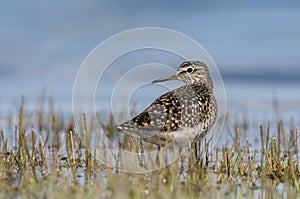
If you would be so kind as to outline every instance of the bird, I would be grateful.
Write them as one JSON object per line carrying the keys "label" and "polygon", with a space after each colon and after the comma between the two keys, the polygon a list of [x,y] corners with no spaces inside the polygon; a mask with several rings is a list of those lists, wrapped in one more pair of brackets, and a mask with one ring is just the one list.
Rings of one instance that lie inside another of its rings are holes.
{"label": "bird", "polygon": [[184,61],[178,68],[175,74],[152,81],[152,83],[158,83],[166,81],[175,80],[183,81],[184,85],[168,92],[159,97],[141,113],[128,121],[118,126],[118,129],[133,136],[137,136],[146,142],[160,146],[165,146],[165,144],[175,143],[181,146],[188,143],[194,142],[199,139],[203,138],[212,127],[216,121],[218,110],[217,102],[213,92],[213,82],[206,64],[201,61]]}

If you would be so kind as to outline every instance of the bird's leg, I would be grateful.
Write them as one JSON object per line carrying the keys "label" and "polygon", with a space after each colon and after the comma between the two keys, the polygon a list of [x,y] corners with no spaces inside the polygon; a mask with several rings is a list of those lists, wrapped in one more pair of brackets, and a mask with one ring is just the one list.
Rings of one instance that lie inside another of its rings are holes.
{"label": "bird's leg", "polygon": [[200,161],[201,165],[203,164],[204,160],[205,148],[205,144],[202,138],[200,138],[198,142],[198,144],[199,156],[197,158],[199,163]]}
{"label": "bird's leg", "polygon": [[180,155],[181,165],[180,166],[180,170],[183,171],[184,171],[184,161],[182,153],[182,148],[183,147],[179,146],[179,151],[178,151]]}
{"label": "bird's leg", "polygon": [[160,168],[160,157],[159,159],[160,148],[157,152],[156,159],[155,160],[157,168]]}
{"label": "bird's leg", "polygon": [[197,145],[197,142],[194,142],[194,149],[195,157],[198,161]]}

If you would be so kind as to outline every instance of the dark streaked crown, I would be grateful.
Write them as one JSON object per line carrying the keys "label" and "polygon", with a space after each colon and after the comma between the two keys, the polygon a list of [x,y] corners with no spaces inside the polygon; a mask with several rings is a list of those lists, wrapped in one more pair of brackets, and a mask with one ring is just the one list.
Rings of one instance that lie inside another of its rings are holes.
{"label": "dark streaked crown", "polygon": [[208,68],[205,63],[204,63],[200,61],[184,61],[179,67],[176,74],[178,77],[178,79],[183,81],[187,83],[188,84],[206,84],[206,85],[209,89],[213,89],[213,84]]}

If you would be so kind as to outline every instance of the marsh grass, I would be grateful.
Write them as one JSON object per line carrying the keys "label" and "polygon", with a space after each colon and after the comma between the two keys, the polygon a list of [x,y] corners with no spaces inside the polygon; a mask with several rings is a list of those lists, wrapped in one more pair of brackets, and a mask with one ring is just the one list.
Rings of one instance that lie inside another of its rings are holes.
{"label": "marsh grass", "polygon": [[[299,187],[300,175],[299,168],[298,129],[293,128],[287,129],[283,126],[283,122],[279,120],[277,124],[267,123],[266,127],[260,125],[257,132],[251,132],[259,136],[260,146],[255,148],[249,144],[248,139],[242,140],[243,133],[247,128],[247,120],[242,124],[234,124],[231,131],[230,124],[227,124],[232,144],[224,143],[222,147],[218,148],[211,152],[206,151],[205,155],[199,156],[199,146],[190,145],[184,154],[171,165],[163,169],[143,174],[124,173],[121,169],[122,161],[116,153],[114,168],[107,167],[96,160],[95,152],[83,147],[89,145],[88,132],[88,126],[93,126],[96,121],[88,121],[83,113],[83,129],[84,141],[79,140],[72,121],[66,122],[62,116],[56,114],[52,99],[49,103],[50,110],[48,115],[42,108],[37,108],[36,114],[29,114],[24,111],[24,98],[22,98],[18,112],[15,128],[0,129],[0,198],[12,197],[33,198],[125,198],[242,198],[298,198],[300,191]],[[141,151],[152,150],[152,146],[129,136],[119,137],[111,115],[108,120],[101,124],[107,136],[117,139],[120,147],[130,151]],[[270,125],[277,125],[277,132],[271,132]],[[8,116],[9,122],[13,116]],[[237,127],[242,126],[243,131]]]}

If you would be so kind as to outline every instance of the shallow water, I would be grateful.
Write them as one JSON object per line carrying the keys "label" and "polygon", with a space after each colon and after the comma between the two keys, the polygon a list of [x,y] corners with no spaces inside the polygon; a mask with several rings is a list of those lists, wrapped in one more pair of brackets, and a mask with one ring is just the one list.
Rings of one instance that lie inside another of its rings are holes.
{"label": "shallow water", "polygon": [[[271,122],[271,127],[276,133],[277,121],[282,120],[285,128],[294,127],[299,127],[300,123],[300,81],[289,81],[273,79],[268,79],[268,81],[253,78],[244,80],[233,78],[224,77],[224,83],[226,91],[226,112],[229,118],[228,124],[226,124],[224,130],[227,131],[226,125],[232,126],[236,123],[243,123],[247,122],[248,130],[249,135],[253,135],[253,131],[259,133],[258,129],[260,124],[266,127],[267,122]],[[68,82],[63,85],[59,85],[54,81],[49,84],[48,89],[39,88],[34,82],[27,82],[23,84],[16,79],[9,81],[14,83],[9,87],[2,86],[6,79],[0,79],[2,91],[6,95],[2,95],[0,99],[0,128],[7,129],[8,120],[7,115],[12,115],[11,123],[16,125],[17,114],[21,99],[21,95],[24,94],[25,100],[25,112],[33,114],[37,106],[37,101],[43,90],[44,93],[44,103],[43,108],[45,113],[49,112],[48,96],[53,96],[55,111],[64,115],[66,120],[71,119],[72,111],[72,82]],[[158,96],[167,91],[167,89],[159,85],[152,85],[148,84],[140,88],[133,93],[129,101],[129,107],[135,107],[137,113],[142,111]],[[110,96],[112,91],[109,89],[96,93],[95,110],[100,112],[102,118],[105,118],[105,114],[110,112],[111,106]],[[59,87],[59,92],[52,94],[55,87]]]}
{"label": "shallow water", "polygon": [[[264,129],[268,128],[266,123],[270,122],[270,137],[277,136],[277,121],[282,120],[284,128],[287,129],[288,136],[290,126],[292,129],[299,127],[300,121],[300,85],[300,81],[285,82],[272,80],[270,81],[264,81],[255,79],[241,80],[231,79],[225,78],[226,97],[226,106],[228,118],[216,147],[221,147],[222,145],[233,146],[233,141],[229,134],[228,126],[231,132],[234,132],[236,127],[240,128],[242,133],[241,142],[243,146],[246,142],[246,138],[248,138],[252,157],[255,148],[260,148],[260,142],[259,125],[262,124]],[[19,109],[20,97],[17,93],[12,92],[7,88],[8,92],[6,98],[16,98],[12,101],[1,101],[0,124],[0,129],[7,133],[14,132],[14,127],[17,123],[17,113]],[[136,104],[137,113],[141,111],[146,107],[158,96],[166,90],[159,86],[155,86],[152,93],[147,92],[147,85],[136,92],[129,103],[132,105]],[[63,95],[57,95],[53,96],[55,103],[55,110],[59,113],[63,114],[67,122],[71,117],[72,112],[71,97],[65,94]],[[25,95],[25,113],[29,113],[29,120],[33,118],[33,111],[35,110],[38,92],[32,91],[30,95]],[[96,107],[98,108],[101,118],[106,119],[109,112],[110,102],[104,100],[110,98],[102,93],[105,96],[100,96],[103,101],[97,101]],[[83,168],[76,171],[76,181],[83,187],[85,183],[85,172]],[[97,178],[101,180],[101,184],[106,188],[108,179],[105,168],[97,173]],[[251,184],[250,186],[253,197],[261,197],[269,193],[263,188],[251,188]],[[283,183],[276,186],[277,191],[284,194],[288,193],[289,185]],[[178,165],[178,167],[183,169],[180,175],[183,182],[186,178],[188,165]],[[62,172],[67,178],[71,178],[72,174],[71,170],[62,168]],[[47,96],[45,98],[44,113],[49,112],[49,108]],[[225,192],[230,190],[230,184],[225,184],[221,190]],[[211,182],[215,184],[215,173],[211,173],[210,178]],[[11,125],[8,125],[7,115],[12,114],[12,118]],[[62,157],[67,157],[64,143],[62,149],[63,152]],[[11,146],[16,146],[16,142],[14,138],[10,140]],[[53,153],[47,150],[46,157],[51,158]],[[260,153],[256,153],[256,159],[260,162]],[[246,189],[242,191],[242,186],[236,190],[244,193]],[[256,180],[256,186],[260,186],[260,180]],[[222,155],[219,151],[219,161]],[[243,185],[243,182],[236,182],[239,184]],[[71,86],[64,85],[67,89]],[[84,149],[80,152],[84,155]],[[13,138],[15,134],[10,134]],[[108,168],[108,173],[112,171]],[[298,146],[300,145],[300,141],[298,141]],[[50,137],[49,143],[52,142]]]}

